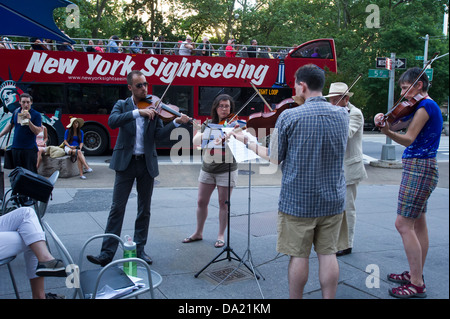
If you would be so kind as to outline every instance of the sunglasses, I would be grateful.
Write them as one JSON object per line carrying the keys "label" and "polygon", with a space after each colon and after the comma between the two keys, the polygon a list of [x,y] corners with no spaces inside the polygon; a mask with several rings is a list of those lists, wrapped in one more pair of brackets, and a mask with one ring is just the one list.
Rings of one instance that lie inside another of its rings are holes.
{"label": "sunglasses", "polygon": [[139,89],[140,89],[145,86],[146,88],[148,85],[148,83],[146,82],[142,82],[144,83],[139,83],[134,86]]}

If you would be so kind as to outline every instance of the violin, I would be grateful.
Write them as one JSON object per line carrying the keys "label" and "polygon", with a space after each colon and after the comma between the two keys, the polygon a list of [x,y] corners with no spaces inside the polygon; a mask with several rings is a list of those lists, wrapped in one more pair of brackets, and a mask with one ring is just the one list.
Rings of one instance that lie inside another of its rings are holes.
{"label": "violin", "polygon": [[[178,107],[174,105],[170,104],[164,104],[160,98],[154,95],[148,95],[145,99],[138,102],[137,107],[141,109],[149,108],[154,110],[164,122],[170,122],[176,118],[181,116],[181,114]],[[189,123],[197,126],[197,123],[193,119],[189,119]]]}
{"label": "violin", "polygon": [[[268,136],[270,135],[270,129],[275,127],[276,122],[280,114],[286,109],[296,107],[304,103],[303,99],[299,97],[293,97],[284,100],[277,104],[272,111],[266,112],[262,112],[254,113],[250,115],[247,121],[247,128],[252,128],[255,133],[257,138]],[[260,134],[264,134],[263,136]]]}
{"label": "violin", "polygon": [[391,124],[393,124],[397,122],[403,118],[413,113],[415,110],[418,104],[428,96],[422,96],[421,94],[417,94],[417,95],[410,99],[411,100],[404,101],[399,104],[394,108],[390,111],[384,115],[384,120],[390,123]]}
{"label": "violin", "polygon": [[221,125],[225,125],[225,124],[229,125],[233,122],[238,120],[237,114],[231,113],[227,116],[228,117],[218,122],[220,123],[217,124]]}

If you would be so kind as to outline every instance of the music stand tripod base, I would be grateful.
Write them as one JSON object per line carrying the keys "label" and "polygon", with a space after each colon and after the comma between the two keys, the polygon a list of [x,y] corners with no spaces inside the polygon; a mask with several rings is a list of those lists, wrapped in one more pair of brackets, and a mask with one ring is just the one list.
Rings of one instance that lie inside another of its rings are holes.
{"label": "music stand tripod base", "polygon": [[[232,259],[240,262],[244,264],[251,273],[257,276],[249,266],[245,263],[242,260],[233,250],[230,246],[230,208],[231,186],[231,163],[229,163],[228,178],[228,199],[226,202],[228,211],[227,222],[228,222],[227,229],[227,238],[226,245],[222,251],[213,259],[197,273],[193,276],[196,278],[207,268],[212,264],[222,261],[227,260],[231,261]],[[227,253],[227,257],[217,260],[225,252]],[[232,257],[231,255],[232,254],[236,257]]]}

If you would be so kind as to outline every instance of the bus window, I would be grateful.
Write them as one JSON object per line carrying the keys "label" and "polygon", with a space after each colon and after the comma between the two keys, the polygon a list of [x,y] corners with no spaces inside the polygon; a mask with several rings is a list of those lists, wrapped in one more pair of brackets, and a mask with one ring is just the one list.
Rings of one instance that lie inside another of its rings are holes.
{"label": "bus window", "polygon": [[329,59],[333,59],[332,49],[329,41],[315,41],[315,42],[301,47],[296,50],[289,55],[293,58],[314,58]]}
{"label": "bus window", "polygon": [[[241,92],[242,88],[237,88],[227,87],[223,88],[217,87],[200,87],[199,92],[199,99],[198,116],[205,116],[210,118],[211,112],[211,108],[215,98],[222,94],[227,94],[231,96],[236,101],[240,100]],[[237,104],[235,107],[235,113],[237,110]]]}
{"label": "bus window", "polygon": [[[180,112],[189,116],[189,117],[193,117],[193,87],[189,86],[171,86],[164,97],[163,102],[168,105],[173,105],[178,107]],[[167,149],[171,148],[174,144],[178,143],[183,137],[182,135],[178,135],[178,139],[170,139],[170,136],[160,139],[156,141],[156,145],[158,149]],[[167,87],[162,85],[154,85],[152,88],[152,94],[160,98],[164,93]],[[190,136],[188,141],[185,141],[186,144],[182,144],[192,148],[192,127],[190,127],[189,132]]]}
{"label": "bus window", "polygon": [[69,113],[78,114],[109,114],[117,100],[125,98],[126,92],[126,85],[110,85],[104,84],[100,85],[94,84],[67,84],[67,98]]}
{"label": "bus window", "polygon": [[[193,116],[193,88],[189,86],[171,86],[166,94],[163,99],[163,103],[174,105],[178,107],[180,112],[187,115],[191,117]],[[153,95],[160,97],[163,95],[167,87],[168,86],[164,86],[154,85],[152,88]]]}
{"label": "bus window", "polygon": [[33,97],[33,108],[39,112],[50,114],[54,114],[56,109],[61,108],[63,112],[67,111],[66,107],[66,103],[64,99],[64,84],[36,84],[34,83],[27,86],[26,91],[28,93]]}
{"label": "bus window", "polygon": [[[227,94],[233,97],[235,101],[235,112],[238,112],[243,106],[252,96],[255,92],[253,88],[222,88],[222,89],[215,87],[201,87],[199,97],[199,115],[210,117],[212,104],[217,95],[223,94]],[[258,88],[259,92],[270,105],[275,105],[285,99],[292,97],[292,88]],[[239,114],[239,116],[245,117],[257,112],[261,112],[265,111],[264,104],[260,96],[255,96]]]}

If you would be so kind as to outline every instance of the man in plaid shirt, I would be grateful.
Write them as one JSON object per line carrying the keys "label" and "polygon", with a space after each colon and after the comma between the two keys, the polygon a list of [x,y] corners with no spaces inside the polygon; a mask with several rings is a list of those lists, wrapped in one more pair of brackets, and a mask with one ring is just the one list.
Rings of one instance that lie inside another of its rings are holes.
{"label": "man in plaid shirt", "polygon": [[249,149],[274,163],[282,165],[282,180],[279,201],[278,234],[277,251],[291,257],[288,270],[290,298],[302,298],[304,287],[308,279],[309,265],[309,257],[313,244],[319,260],[319,278],[323,298],[335,298],[339,274],[339,269],[336,254],[346,242],[348,235],[344,216],[346,187],[343,165],[349,126],[349,115],[345,109],[328,103],[322,95],[322,91],[325,81],[325,75],[323,70],[312,64],[298,68],[295,77],[296,96],[303,98],[306,102],[298,107],[286,110],[280,114],[268,149],[255,143],[249,143],[244,134],[235,134],[236,138],[246,144]]}

